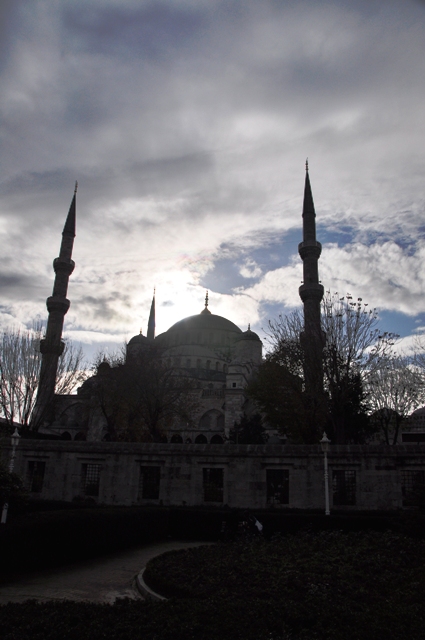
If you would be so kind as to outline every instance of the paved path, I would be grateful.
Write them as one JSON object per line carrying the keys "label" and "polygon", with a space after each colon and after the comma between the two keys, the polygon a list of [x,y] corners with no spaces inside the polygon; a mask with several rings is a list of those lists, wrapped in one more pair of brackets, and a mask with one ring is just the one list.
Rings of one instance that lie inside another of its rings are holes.
{"label": "paved path", "polygon": [[56,569],[38,572],[18,579],[5,585],[0,585],[0,605],[9,602],[22,602],[29,599],[43,601],[67,599],[77,601],[87,601],[112,604],[118,598],[142,599],[135,585],[135,578],[150,558],[170,550],[198,546],[204,543],[196,542],[182,542],[171,541],[148,545],[90,561]]}

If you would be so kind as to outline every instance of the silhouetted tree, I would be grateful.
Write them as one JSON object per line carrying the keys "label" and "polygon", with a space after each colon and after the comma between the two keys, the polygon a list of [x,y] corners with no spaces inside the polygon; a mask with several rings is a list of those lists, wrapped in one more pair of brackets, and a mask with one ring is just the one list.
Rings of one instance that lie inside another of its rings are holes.
{"label": "silhouetted tree", "polygon": [[[40,376],[41,356],[39,346],[43,330],[41,323],[37,323],[29,330],[13,329],[5,329],[0,336],[0,412],[9,431],[15,421],[28,429],[36,399]],[[56,393],[61,394],[69,393],[88,376],[84,364],[84,355],[81,348],[75,348],[71,341],[65,339],[65,348],[59,360],[56,381]]]}
{"label": "silhouetted tree", "polygon": [[403,423],[411,412],[423,404],[425,400],[425,385],[424,372],[417,366],[412,358],[398,354],[394,354],[381,361],[380,365],[367,379],[367,388],[369,395],[369,403],[373,413],[373,422],[382,433],[387,444],[397,444]]}
{"label": "silhouetted tree", "polygon": [[248,417],[244,412],[239,421],[234,423],[234,427],[230,430],[229,437],[230,441],[237,444],[265,444],[267,441],[267,435],[263,425],[262,416],[258,413]]}
{"label": "silhouetted tree", "polygon": [[131,441],[148,441],[161,442],[165,430],[176,418],[190,424],[191,416],[197,407],[199,393],[191,380],[178,369],[167,366],[159,349],[153,345],[146,348],[136,357],[128,357],[126,362],[112,367],[105,361],[100,363],[95,377],[86,382],[82,391],[91,394],[94,404],[100,408],[107,422],[109,436],[112,440]]}
{"label": "silhouetted tree", "polygon": [[[355,302],[350,295],[340,297],[327,291],[322,302],[322,327],[326,338],[322,361],[317,363],[318,370],[324,372],[324,397],[307,398],[304,391],[304,378],[305,356],[299,339],[304,323],[302,308],[269,323],[269,342],[272,348],[260,370],[257,378],[257,388],[253,387],[253,396],[266,413],[268,422],[276,424],[280,415],[280,428],[286,429],[290,437],[297,441],[317,442],[324,427],[334,443],[364,442],[373,429],[368,420],[368,410],[367,393],[364,386],[368,378],[379,368],[380,364],[392,351],[397,335],[381,332],[378,326],[378,316],[375,309],[371,309],[359,298]],[[268,382],[274,391],[270,393],[258,386]]]}

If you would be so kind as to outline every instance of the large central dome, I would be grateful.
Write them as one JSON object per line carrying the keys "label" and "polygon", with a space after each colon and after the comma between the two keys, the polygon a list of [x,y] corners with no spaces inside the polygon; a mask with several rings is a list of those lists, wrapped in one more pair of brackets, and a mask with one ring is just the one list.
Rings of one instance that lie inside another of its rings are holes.
{"label": "large central dome", "polygon": [[202,313],[194,315],[177,322],[167,331],[157,336],[156,340],[165,346],[171,346],[179,344],[190,344],[223,346],[233,344],[240,336],[242,332],[240,328],[232,322],[223,317],[209,313]]}

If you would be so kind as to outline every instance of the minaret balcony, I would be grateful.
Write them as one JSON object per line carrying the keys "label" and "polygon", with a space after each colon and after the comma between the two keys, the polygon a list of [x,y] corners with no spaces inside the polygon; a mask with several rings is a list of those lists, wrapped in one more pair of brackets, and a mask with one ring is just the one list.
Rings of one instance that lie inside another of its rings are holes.
{"label": "minaret balcony", "polygon": [[46,299],[46,303],[47,309],[49,313],[53,312],[58,312],[64,315],[66,314],[70,306],[70,302],[67,298],[56,296],[52,296]]}
{"label": "minaret balcony", "polygon": [[302,260],[313,257],[314,258],[319,259],[322,250],[322,246],[320,242],[316,241],[309,242],[303,242],[299,243],[298,247],[298,251],[300,256]]}
{"label": "minaret balcony", "polygon": [[71,275],[74,270],[75,266],[75,262],[71,259],[58,257],[53,262],[53,266],[55,273],[61,272],[66,274]]}
{"label": "minaret balcony", "polygon": [[324,288],[322,284],[318,283],[303,283],[299,288],[299,294],[302,301],[304,302],[308,300],[316,300],[320,302],[322,300],[324,293]]}

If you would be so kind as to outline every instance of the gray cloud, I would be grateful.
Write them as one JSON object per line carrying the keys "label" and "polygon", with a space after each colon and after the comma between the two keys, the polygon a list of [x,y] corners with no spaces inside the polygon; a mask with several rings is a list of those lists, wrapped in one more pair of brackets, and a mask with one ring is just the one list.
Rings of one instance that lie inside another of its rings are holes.
{"label": "gray cloud", "polygon": [[[216,308],[241,324],[275,306],[297,304],[301,266],[297,253],[303,185],[303,161],[309,155],[319,234],[323,234],[322,277],[357,283],[385,307],[418,314],[423,307],[412,298],[425,299],[421,275],[424,208],[423,116],[425,61],[423,53],[425,10],[423,3],[367,0],[276,2],[201,0],[158,1],[119,0],[18,0],[2,5],[6,36],[2,41],[0,124],[2,130],[0,220],[6,280],[0,286],[12,315],[45,313],[44,300],[50,292],[53,279],[51,262],[58,252],[62,227],[72,195],[74,180],[79,179],[76,268],[70,283],[71,308],[66,323],[76,331],[111,334],[137,331],[148,312],[153,286],[157,284],[160,330],[202,305],[204,286],[216,290]],[[373,261],[377,277],[368,279],[362,261]],[[398,262],[395,274],[388,255]]]}

